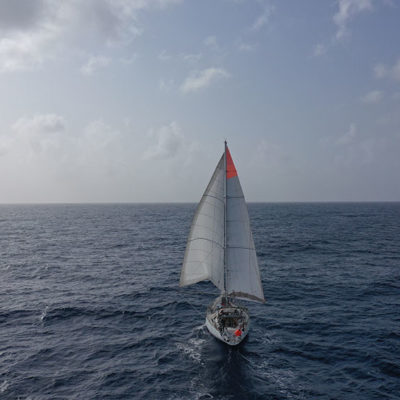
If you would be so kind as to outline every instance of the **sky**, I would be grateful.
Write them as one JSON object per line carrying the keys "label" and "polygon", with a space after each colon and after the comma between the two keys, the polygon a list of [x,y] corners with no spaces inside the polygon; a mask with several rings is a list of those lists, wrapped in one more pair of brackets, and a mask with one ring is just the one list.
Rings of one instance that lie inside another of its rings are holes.
{"label": "sky", "polygon": [[0,203],[105,202],[198,202],[223,151],[226,139],[236,166],[247,201],[400,201],[400,0],[64,0],[0,0]]}

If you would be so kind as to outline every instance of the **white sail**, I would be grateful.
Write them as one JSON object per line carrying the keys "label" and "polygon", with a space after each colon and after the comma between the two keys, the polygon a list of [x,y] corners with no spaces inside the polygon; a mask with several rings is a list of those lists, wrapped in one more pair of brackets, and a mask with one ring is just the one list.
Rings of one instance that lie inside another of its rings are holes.
{"label": "white sail", "polygon": [[247,207],[237,173],[228,149],[226,149],[227,165],[226,198],[226,281],[226,290],[229,295],[255,301],[265,302],[254,243],[251,230]]}
{"label": "white sail", "polygon": [[226,150],[219,162],[208,186],[197,208],[192,224],[187,244],[180,280],[180,286],[185,286],[204,280],[211,280],[220,290],[232,296],[261,302],[265,302],[254,243],[251,231],[247,207],[237,173],[228,148]]}
{"label": "white sail", "polygon": [[200,281],[210,279],[219,289],[224,290],[224,197],[225,175],[225,156],[223,155],[217,166],[209,184],[206,189],[196,211],[192,224],[187,244],[180,280],[180,286],[186,286]]}
{"label": "white sail", "polygon": [[263,302],[265,301],[259,273],[257,258],[250,226],[247,208],[238,177],[236,176],[227,180],[227,190],[226,234],[227,238],[226,249],[226,289],[227,293],[242,298]]}

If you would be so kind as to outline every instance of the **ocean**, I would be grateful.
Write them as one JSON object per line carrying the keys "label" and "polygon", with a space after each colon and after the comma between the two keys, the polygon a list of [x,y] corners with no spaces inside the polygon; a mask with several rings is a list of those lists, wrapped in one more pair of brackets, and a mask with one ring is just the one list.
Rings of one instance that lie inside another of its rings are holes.
{"label": "ocean", "polygon": [[242,399],[400,399],[400,203],[249,203],[249,211],[267,304],[247,303],[253,323],[248,337],[237,347],[228,347],[211,336],[204,326],[206,307],[219,293],[209,281],[185,288],[177,287],[188,233],[195,208],[195,204],[21,205],[0,205],[0,399],[52,400],[61,399]]}

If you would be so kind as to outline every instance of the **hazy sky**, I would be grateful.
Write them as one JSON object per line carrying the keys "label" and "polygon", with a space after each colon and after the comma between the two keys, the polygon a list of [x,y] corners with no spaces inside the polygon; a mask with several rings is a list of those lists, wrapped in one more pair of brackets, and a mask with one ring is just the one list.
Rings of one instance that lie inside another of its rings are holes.
{"label": "hazy sky", "polygon": [[317,201],[400,200],[400,0],[64,0],[0,0],[0,202],[87,202],[198,201],[223,151],[223,139],[227,139],[248,201]]}

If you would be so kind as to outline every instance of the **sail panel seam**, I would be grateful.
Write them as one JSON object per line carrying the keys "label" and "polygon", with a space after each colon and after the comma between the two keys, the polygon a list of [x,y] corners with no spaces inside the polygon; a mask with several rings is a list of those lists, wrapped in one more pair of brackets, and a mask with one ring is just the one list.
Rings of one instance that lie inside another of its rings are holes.
{"label": "sail panel seam", "polygon": [[223,203],[223,200],[216,196],[214,196],[209,194],[205,194],[204,193],[203,198],[210,197],[220,201]]}
{"label": "sail panel seam", "polygon": [[[191,242],[198,240],[202,240],[209,241],[209,242],[217,244],[219,247],[223,248],[223,245],[222,245],[216,241],[209,239],[201,237],[199,237],[197,238],[190,239],[189,238],[188,243]],[[199,249],[198,251],[200,251]]]}

